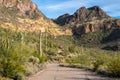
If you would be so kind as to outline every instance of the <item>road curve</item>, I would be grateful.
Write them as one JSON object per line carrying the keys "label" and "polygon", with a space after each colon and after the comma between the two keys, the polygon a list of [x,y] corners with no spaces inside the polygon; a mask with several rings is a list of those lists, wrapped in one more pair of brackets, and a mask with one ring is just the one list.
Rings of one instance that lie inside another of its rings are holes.
{"label": "road curve", "polygon": [[87,71],[83,70],[83,69],[69,68],[65,67],[61,67],[57,64],[49,64],[45,70],[38,73],[34,75],[29,77],[28,80],[113,80],[105,77],[102,77],[94,73]]}

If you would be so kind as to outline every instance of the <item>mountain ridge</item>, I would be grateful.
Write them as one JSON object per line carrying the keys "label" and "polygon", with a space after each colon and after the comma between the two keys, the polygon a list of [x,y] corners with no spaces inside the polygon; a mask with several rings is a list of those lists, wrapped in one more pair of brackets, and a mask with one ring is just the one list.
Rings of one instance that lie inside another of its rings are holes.
{"label": "mountain ridge", "polygon": [[65,26],[66,27],[70,27],[72,29],[73,35],[78,35],[82,36],[80,35],[85,34],[91,32],[101,31],[105,31],[110,29],[114,29],[115,27],[115,29],[120,27],[120,21],[119,19],[115,19],[106,14],[99,6],[94,6],[89,8],[83,7],[79,8],[74,14],[70,15],[68,13],[63,15],[62,15],[53,21],[55,22],[59,25]]}
{"label": "mountain ridge", "polygon": [[83,7],[79,8],[76,12],[75,10],[75,13],[71,15],[67,14],[69,13],[60,16],[56,19],[54,20],[57,24],[62,25],[70,24],[71,22],[71,24],[75,22],[75,23],[79,21],[83,22],[91,20],[95,20],[99,18],[99,19],[104,18],[109,18],[111,17],[107,15],[101,8],[97,6],[94,6],[89,8]]}
{"label": "mountain ridge", "polygon": [[38,32],[42,29],[40,28],[44,28],[46,30],[44,31],[50,34],[55,36],[60,35],[70,35],[72,34],[70,30],[68,29],[65,30],[65,31],[56,24],[51,20],[44,15],[38,8],[36,4],[35,4],[30,0],[0,0],[0,24],[1,22],[0,26],[4,28],[9,28],[15,31],[21,31],[25,32],[23,31],[34,32]]}

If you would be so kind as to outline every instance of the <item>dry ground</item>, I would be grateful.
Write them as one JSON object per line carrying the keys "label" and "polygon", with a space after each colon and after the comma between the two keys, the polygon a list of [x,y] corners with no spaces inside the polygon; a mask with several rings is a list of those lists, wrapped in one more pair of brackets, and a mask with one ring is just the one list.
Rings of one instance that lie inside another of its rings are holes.
{"label": "dry ground", "polygon": [[83,70],[84,69],[71,68],[65,67],[61,67],[57,64],[48,64],[46,69],[43,70],[45,71],[41,71],[36,74],[29,77],[28,76],[28,80],[114,80],[109,78],[105,77],[102,77],[98,75],[95,73]]}

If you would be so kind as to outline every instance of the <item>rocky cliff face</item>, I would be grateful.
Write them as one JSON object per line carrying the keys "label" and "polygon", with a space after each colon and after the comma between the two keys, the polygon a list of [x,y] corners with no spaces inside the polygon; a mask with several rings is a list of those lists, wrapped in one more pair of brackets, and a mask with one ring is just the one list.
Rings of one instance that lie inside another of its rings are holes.
{"label": "rocky cliff face", "polygon": [[45,15],[41,14],[43,13],[39,11],[36,5],[36,4],[33,3],[29,0],[0,0],[0,5],[9,9],[17,12],[17,15],[22,16],[26,16],[30,18],[35,18],[42,17]]}
{"label": "rocky cliff face", "polygon": [[102,20],[97,20],[89,22],[82,24],[78,24],[72,27],[73,33],[73,34],[78,35],[86,34],[86,33],[100,31],[105,31],[113,29],[120,29],[120,20],[118,19],[104,19]]}
{"label": "rocky cliff face", "polygon": [[98,31],[107,31],[105,30],[120,28],[120,20],[118,19],[114,19],[107,15],[101,8],[97,6],[92,6],[94,7],[88,8],[82,7],[76,11],[73,15],[66,14],[59,17],[55,20],[54,21],[58,24],[64,26],[71,27],[71,28],[73,32],[73,34],[77,35],[81,35],[86,33]]}
{"label": "rocky cliff face", "polygon": [[64,31],[57,25],[51,20],[45,17],[43,13],[38,9],[37,5],[32,2],[30,1],[32,0],[0,0],[0,27],[7,28],[9,28],[15,31],[22,31],[37,32],[44,28],[44,31],[49,33],[53,35],[61,35],[66,34],[71,35],[71,31],[69,30],[67,30],[67,33]]}
{"label": "rocky cliff face", "polygon": [[73,15],[65,14],[59,17],[55,20],[56,23],[60,25],[64,25],[69,24],[74,25],[76,23],[82,23],[88,21],[100,19],[106,18],[110,18],[102,9],[97,6],[93,6],[95,7],[88,8],[82,7],[76,11]]}

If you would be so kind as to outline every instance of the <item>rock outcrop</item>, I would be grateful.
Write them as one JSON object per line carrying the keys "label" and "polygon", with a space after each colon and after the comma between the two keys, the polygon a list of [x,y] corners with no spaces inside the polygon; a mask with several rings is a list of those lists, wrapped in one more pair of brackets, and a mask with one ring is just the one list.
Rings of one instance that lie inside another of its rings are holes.
{"label": "rock outcrop", "polygon": [[101,19],[105,18],[109,18],[111,17],[107,15],[102,9],[97,6],[95,6],[90,8],[82,7],[76,11],[73,15],[65,14],[59,17],[55,20],[54,21],[58,24],[64,26],[62,25],[71,24],[72,25],[78,23],[82,23],[88,21]]}
{"label": "rock outcrop", "polygon": [[77,35],[81,35],[86,33],[98,31],[105,31],[113,29],[120,29],[120,20],[118,19],[107,19],[105,20],[97,20],[93,21],[83,24],[78,24],[72,27],[73,33],[73,34]]}
{"label": "rock outcrop", "polygon": [[67,13],[67,14],[62,15],[58,17],[55,21],[57,24],[64,25],[67,23],[70,16],[71,15]]}
{"label": "rock outcrop", "polygon": [[34,18],[43,17],[44,16],[45,17],[42,12],[39,11],[37,5],[32,2],[29,0],[0,0],[0,5],[7,8],[12,10],[18,13],[17,14],[17,15],[22,16],[26,16],[30,18]]}
{"label": "rock outcrop", "polygon": [[105,13],[101,8],[97,6],[94,6],[89,8],[83,7],[82,7],[76,11],[73,15],[66,14],[59,17],[55,20],[53,21],[60,25],[70,27],[72,30],[74,35],[80,35],[85,34],[90,32],[101,31],[105,31],[111,29],[115,29],[120,28],[120,20],[118,19],[116,19],[112,18]]}

